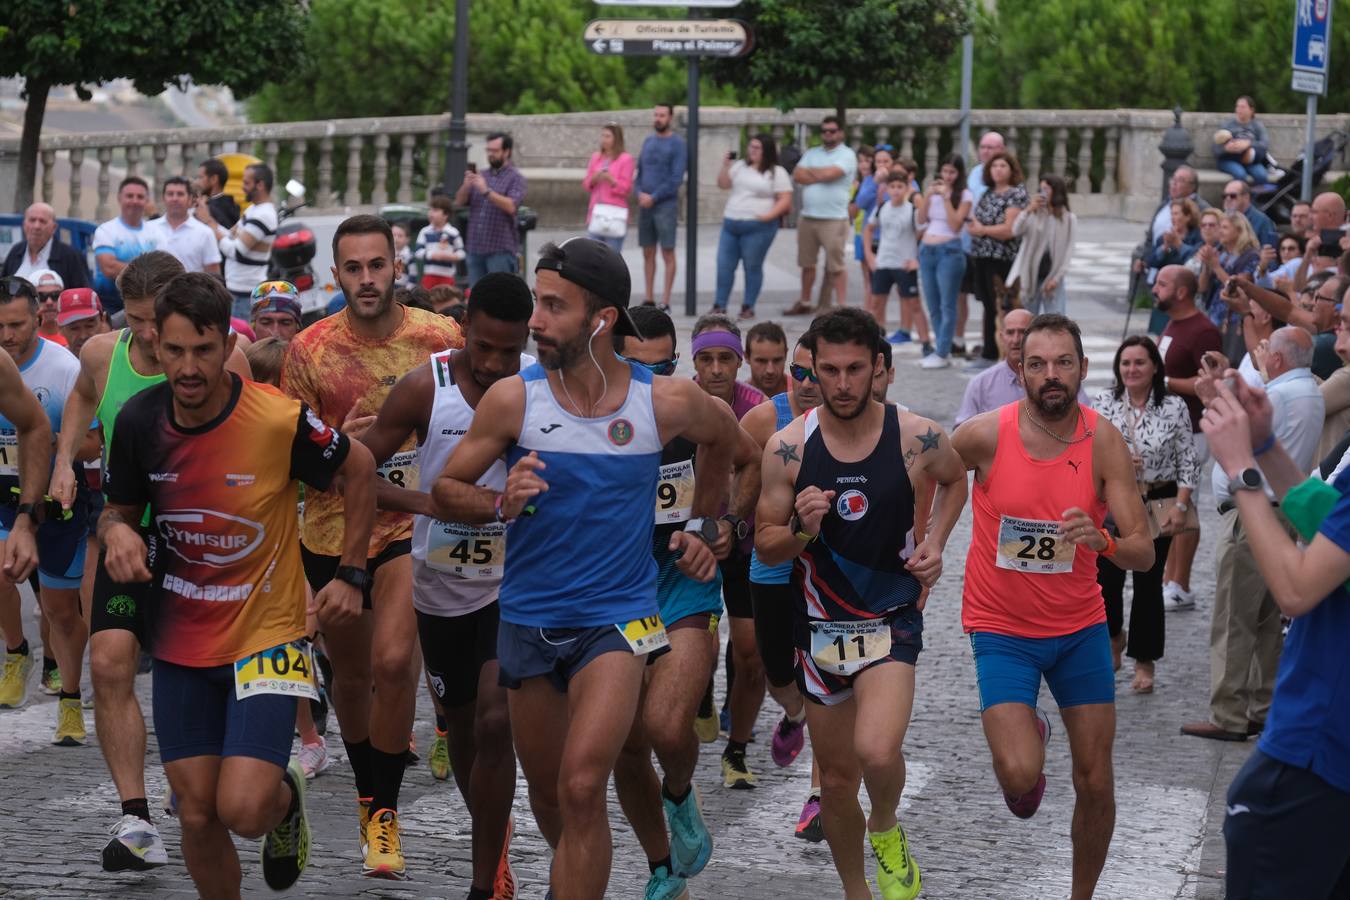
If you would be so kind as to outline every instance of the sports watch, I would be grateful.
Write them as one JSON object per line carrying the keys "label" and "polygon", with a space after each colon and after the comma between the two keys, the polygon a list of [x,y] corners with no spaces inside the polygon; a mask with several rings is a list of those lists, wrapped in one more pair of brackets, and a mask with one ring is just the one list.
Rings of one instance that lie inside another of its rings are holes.
{"label": "sports watch", "polygon": [[708,517],[689,518],[683,531],[694,534],[710,545],[718,541],[719,531],[716,519]]}
{"label": "sports watch", "polygon": [[335,571],[334,579],[341,581],[359,590],[364,590],[373,580],[367,571],[361,567],[339,565]]}
{"label": "sports watch", "polygon": [[749,535],[749,526],[746,520],[731,514],[725,514],[719,517],[719,520],[725,521],[730,525],[733,536],[736,540],[743,540]]}
{"label": "sports watch", "polygon": [[1248,467],[1239,472],[1237,476],[1230,480],[1230,488],[1234,490],[1259,491],[1263,490],[1263,480],[1260,470],[1254,467]]}

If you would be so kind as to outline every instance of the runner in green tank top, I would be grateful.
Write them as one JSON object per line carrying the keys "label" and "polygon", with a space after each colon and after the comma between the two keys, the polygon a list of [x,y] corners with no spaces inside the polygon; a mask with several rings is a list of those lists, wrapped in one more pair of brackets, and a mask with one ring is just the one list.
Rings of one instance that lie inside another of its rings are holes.
{"label": "runner in green tank top", "polygon": [[[131,328],[125,328],[117,334],[106,374],[106,382],[95,413],[102,427],[105,447],[105,459],[113,438],[116,416],[126,402],[133,396],[143,390],[163,382],[166,376],[160,371],[154,374],[146,375],[139,372],[131,362],[129,349],[134,336]],[[156,359],[154,369],[161,368]]]}

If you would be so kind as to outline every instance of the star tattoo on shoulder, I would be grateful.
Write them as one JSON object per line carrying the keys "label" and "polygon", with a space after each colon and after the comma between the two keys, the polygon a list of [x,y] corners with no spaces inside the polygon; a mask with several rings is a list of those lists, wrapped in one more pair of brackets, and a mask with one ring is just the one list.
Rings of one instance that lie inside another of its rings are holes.
{"label": "star tattoo on shoulder", "polygon": [[789,444],[781,440],[779,442],[780,446],[773,453],[781,458],[785,466],[794,461],[800,461],[800,457],[796,451],[797,444]]}
{"label": "star tattoo on shoulder", "polygon": [[922,447],[920,452],[925,452],[939,448],[941,433],[935,430],[930,426],[925,435],[918,435],[918,439],[921,443]]}

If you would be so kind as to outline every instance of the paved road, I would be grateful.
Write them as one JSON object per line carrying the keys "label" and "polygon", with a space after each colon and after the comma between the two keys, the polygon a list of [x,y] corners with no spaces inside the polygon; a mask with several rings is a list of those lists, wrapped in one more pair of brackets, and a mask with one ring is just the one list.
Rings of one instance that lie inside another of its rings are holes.
{"label": "paved road", "polygon": [[[996,788],[980,726],[973,666],[959,623],[961,564],[970,536],[968,513],[950,539],[946,574],[930,601],[914,716],[907,740],[908,780],[901,812],[930,897],[987,898],[1068,896],[1072,794],[1067,743],[1057,715],[1047,763],[1048,791],[1039,815],[1025,823],[1009,815]],[[1150,697],[1130,694],[1128,663],[1118,679],[1117,828],[1098,896],[1110,898],[1221,898],[1223,791],[1250,749],[1180,737],[1177,725],[1204,712],[1208,682],[1207,633],[1213,582],[1213,541],[1207,536],[1195,570],[1200,609],[1168,617],[1169,650],[1158,666],[1157,692]],[[115,794],[95,742],[79,750],[48,746],[55,715],[53,698],[39,696],[22,709],[0,713],[0,791],[8,814],[0,820],[0,895],[23,897],[191,897],[175,821],[160,819],[173,864],[153,874],[109,876],[98,870],[98,850],[117,811]],[[761,780],[757,791],[728,791],[720,788],[719,743],[704,746],[696,781],[717,844],[713,861],[690,888],[696,898],[795,898],[840,896],[826,846],[806,845],[790,836],[809,782],[805,756],[787,770],[776,769],[763,742],[752,745],[749,760]],[[339,763],[313,783],[309,801],[316,831],[311,867],[294,893],[307,896],[462,897],[468,890],[469,828],[463,803],[452,785],[434,782],[424,764],[409,771],[402,795],[402,820],[411,880],[400,885],[359,878],[352,784],[334,728],[329,743]],[[916,368],[917,349],[901,347],[891,397],[949,423],[968,376],[958,371],[930,372]],[[518,833],[512,851],[524,897],[543,897],[548,863],[546,848],[533,827],[521,780],[517,800]],[[1099,362],[1090,385],[1100,385],[1121,327],[1118,308],[1075,294],[1070,310],[1084,322],[1089,355]],[[639,897],[648,872],[626,822],[611,803],[616,850],[610,897]],[[266,894],[256,867],[257,842],[240,841],[247,897]],[[147,768],[152,804],[161,796],[164,783],[151,736]],[[419,747],[431,742],[431,713],[423,695],[416,732]],[[1208,499],[1200,499],[1205,528],[1212,537],[1216,520]],[[766,707],[757,733],[767,737],[776,715]],[[149,711],[149,679],[141,678],[138,693]],[[690,320],[681,317],[682,339],[686,346]]]}

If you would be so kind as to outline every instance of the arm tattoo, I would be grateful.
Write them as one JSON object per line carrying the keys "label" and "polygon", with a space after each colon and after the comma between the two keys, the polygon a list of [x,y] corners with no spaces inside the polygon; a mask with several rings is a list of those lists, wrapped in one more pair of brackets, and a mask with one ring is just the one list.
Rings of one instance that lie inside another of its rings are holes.
{"label": "arm tattoo", "polygon": [[938,449],[941,436],[941,432],[934,430],[930,425],[926,434],[918,436],[918,440],[921,442],[922,448],[921,452]]}
{"label": "arm tattoo", "polygon": [[119,511],[109,505],[105,509],[99,519],[96,531],[99,541],[104,543],[107,532],[113,527],[119,524],[130,525],[130,523],[123,517]]}
{"label": "arm tattoo", "polygon": [[779,442],[780,446],[773,453],[781,458],[785,466],[794,461],[801,461],[800,456],[796,453],[797,444],[789,444],[781,440]]}
{"label": "arm tattoo", "polygon": [[918,452],[912,448],[911,448],[904,453],[903,458],[904,464],[907,471],[911,470]]}

